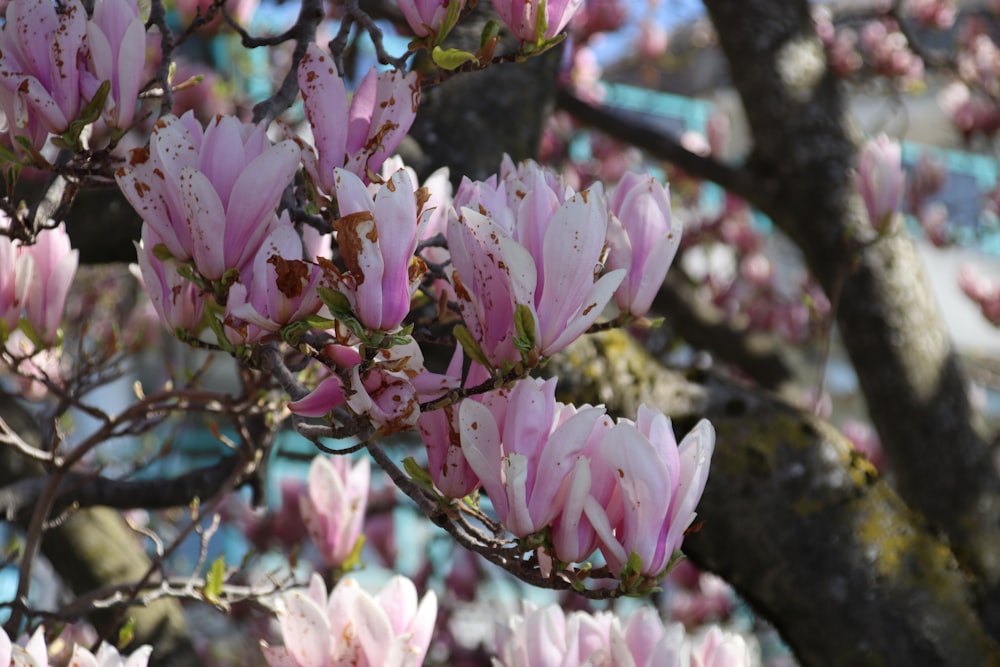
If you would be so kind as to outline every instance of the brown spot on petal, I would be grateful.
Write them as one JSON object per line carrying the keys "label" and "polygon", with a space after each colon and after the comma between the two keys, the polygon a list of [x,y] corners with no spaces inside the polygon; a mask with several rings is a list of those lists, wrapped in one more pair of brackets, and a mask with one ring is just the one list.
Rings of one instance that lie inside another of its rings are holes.
{"label": "brown spot on petal", "polygon": [[277,287],[282,294],[290,299],[298,297],[302,294],[304,282],[309,278],[309,267],[306,262],[299,260],[287,260],[275,254],[270,256],[267,261],[274,266],[277,276]]}
{"label": "brown spot on petal", "polygon": [[364,246],[361,235],[361,229],[364,225],[364,236],[370,243],[378,243],[378,234],[372,214],[367,211],[361,211],[344,216],[334,221],[333,225],[337,233],[337,241],[341,249],[341,253],[348,270],[355,278],[358,284],[362,283],[365,277],[359,263],[359,256]]}

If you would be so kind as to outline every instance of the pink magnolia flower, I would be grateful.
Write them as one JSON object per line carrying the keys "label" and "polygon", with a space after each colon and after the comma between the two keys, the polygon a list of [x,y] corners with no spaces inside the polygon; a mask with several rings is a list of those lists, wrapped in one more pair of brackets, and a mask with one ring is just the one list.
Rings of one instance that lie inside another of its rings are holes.
{"label": "pink magnolia flower", "polygon": [[901,163],[901,150],[899,145],[883,134],[866,142],[859,153],[857,179],[858,187],[865,204],[870,223],[874,229],[881,233],[889,229],[896,214],[901,208],[905,175]]}
{"label": "pink magnolia flower", "polygon": [[465,0],[398,0],[398,6],[414,34],[419,37],[436,36],[448,13],[450,2],[458,2],[458,12],[462,10],[466,4]]}
{"label": "pink magnolia flower", "polygon": [[278,221],[276,210],[282,192],[296,171],[301,152],[294,141],[286,140],[274,145],[267,139],[265,126],[242,123],[232,116],[216,116],[204,130],[190,112],[179,118],[168,114],[157,121],[148,147],[131,150],[127,164],[116,171],[116,179],[123,193],[148,226],[153,228],[173,257],[179,261],[193,260],[195,267],[207,280],[218,280],[229,270],[246,268]]}
{"label": "pink magnolia flower", "polygon": [[343,274],[331,264],[327,264],[335,287],[347,297],[355,314],[364,326],[374,331],[392,331],[398,328],[409,311],[411,298],[423,275],[425,267],[422,261],[414,256],[417,242],[418,209],[412,182],[405,170],[397,171],[390,180],[379,188],[373,200],[362,180],[351,172],[337,168],[335,183],[340,218],[334,222],[339,247],[348,271]]}
{"label": "pink magnolia flower", "polygon": [[749,651],[745,641],[742,636],[734,633],[722,631],[718,626],[711,626],[706,634],[698,641],[692,643],[690,662],[691,667],[749,667],[752,663]]}
{"label": "pink magnolia flower", "polygon": [[633,553],[642,559],[641,574],[656,576],[663,572],[683,540],[684,532],[694,520],[696,507],[704,489],[714,446],[714,428],[704,419],[677,445],[669,419],[660,412],[640,405],[637,423],[621,420],[602,439],[599,450],[602,464],[618,471],[616,501],[622,504],[608,509],[609,524],[602,525],[597,515],[590,515],[599,536],[602,552],[613,571],[619,570]]}
{"label": "pink magnolia flower", "polygon": [[69,289],[76,271],[78,262],[78,251],[71,249],[69,236],[61,223],[58,227],[38,233],[35,245],[18,247],[18,254],[30,257],[34,266],[24,296],[26,318],[41,341],[50,345],[56,341]]}
{"label": "pink magnolia flower", "polygon": [[332,57],[315,44],[310,44],[300,63],[298,77],[318,156],[309,151],[304,152],[303,159],[306,169],[324,192],[333,193],[336,187],[334,169],[345,168],[367,181],[378,172],[384,160],[392,154],[413,123],[419,102],[419,86],[416,72],[405,74],[395,70],[378,74],[373,68],[363,79],[350,102],[344,82],[336,71]]}
{"label": "pink magnolia flower", "polygon": [[13,667],[48,667],[48,652],[44,635],[44,628],[40,626],[35,631],[29,640],[25,634],[16,645],[10,639],[4,629],[0,626],[0,665],[9,665]]}
{"label": "pink magnolia flower", "polygon": [[153,228],[147,225],[143,229],[141,243],[136,245],[139,276],[161,323],[171,332],[181,330],[194,333],[200,328],[203,313],[204,299],[197,287],[178,273],[178,262],[174,260],[161,261],[154,256],[152,249],[161,242]]}
{"label": "pink magnolia flower", "polygon": [[678,624],[665,625],[656,611],[649,607],[641,607],[630,616],[623,626],[616,617],[610,632],[610,651],[612,664],[625,666],[644,667],[687,667],[684,628]]}
{"label": "pink magnolia flower", "polygon": [[595,280],[595,270],[599,270],[608,224],[608,210],[600,186],[574,195],[561,187],[554,177],[529,161],[516,170],[507,159],[503,182],[494,187],[495,180],[470,186],[463,183],[456,195],[456,206],[464,205],[460,217],[449,220],[448,239],[453,265],[452,280],[465,324],[495,368],[519,360],[514,317],[519,304],[528,308],[536,331],[534,350],[546,357],[566,347],[593,325],[624,278],[625,270],[613,270]]}
{"label": "pink magnolia flower", "polygon": [[[461,443],[459,423],[459,406],[451,405],[442,409],[423,413],[418,417],[417,426],[428,455],[428,471],[438,490],[448,498],[463,498],[479,486],[479,479],[466,460]],[[464,360],[464,350],[458,345],[440,384],[431,389],[424,389],[426,401],[440,397],[446,391],[462,386],[462,371]],[[489,378],[489,372],[473,361],[465,382],[466,387],[476,386]],[[464,400],[476,401],[476,396]],[[418,384],[418,392],[423,388]]]}
{"label": "pink magnolia flower", "polygon": [[434,592],[428,592],[419,603],[415,586],[410,580],[398,575],[393,577],[375,597],[367,593],[352,579],[342,579],[328,596],[324,583],[318,574],[314,574],[307,591],[292,591],[281,596],[276,604],[285,647],[271,647],[262,642],[262,652],[271,667],[333,667],[343,665],[368,665],[384,667],[421,667],[432,636],[437,612],[437,601]]}
{"label": "pink magnolia flower", "polygon": [[104,116],[109,125],[121,129],[127,128],[132,124],[143,75],[144,59],[138,55],[145,53],[145,28],[135,0],[97,0],[94,7],[92,20],[87,23],[87,40],[91,69],[98,85],[105,80],[112,84],[105,108]]}
{"label": "pink magnolia flower", "polygon": [[87,649],[79,645],[75,646],[69,667],[147,667],[153,647],[146,645],[141,647],[128,656],[121,655],[116,648],[103,641],[98,649],[96,656]]}
{"label": "pink magnolia flower", "polygon": [[265,240],[253,261],[249,275],[231,287],[227,302],[226,333],[232,343],[246,343],[258,341],[266,335],[280,330],[284,325],[301,320],[317,312],[323,305],[318,290],[324,274],[318,266],[303,259],[303,241],[289,220],[287,212],[283,212],[279,222]]}
{"label": "pink magnolia flower", "polygon": [[512,615],[506,625],[498,625],[495,637],[496,653],[495,664],[501,667],[581,667],[585,665],[610,665],[610,637],[612,625],[618,622],[610,612],[587,613],[580,611],[567,613],[556,604],[538,608],[526,601],[522,614]]}
{"label": "pink magnolia flower", "polygon": [[586,406],[579,409],[555,402],[555,379],[545,381],[529,378],[517,382],[512,389],[495,392],[484,397],[482,403],[464,400],[459,410],[459,424],[462,447],[466,459],[490,498],[499,521],[515,536],[525,537],[548,526],[562,509],[568,489],[567,482],[575,461],[584,450],[596,423],[604,414],[603,409]]}
{"label": "pink magnolia flower", "polygon": [[679,246],[682,229],[681,224],[672,220],[669,191],[651,176],[641,176],[631,172],[626,174],[613,192],[609,207],[613,213],[608,231],[608,242],[610,249],[607,262],[609,269],[627,269],[627,276],[615,293],[616,302],[622,311],[640,317],[647,313],[664,279]]}
{"label": "pink magnolia flower", "polygon": [[310,465],[308,476],[308,493],[299,497],[301,515],[309,534],[328,567],[337,568],[343,565],[354,548],[363,528],[371,477],[369,459],[365,456],[352,466],[347,456],[316,456]]}
{"label": "pink magnolia flower", "polygon": [[547,2],[540,0],[491,0],[495,10],[514,37],[523,42],[535,42],[553,38],[563,30],[583,4],[583,0],[554,0]]}
{"label": "pink magnolia flower", "polygon": [[984,317],[995,325],[1000,325],[1000,282],[991,279],[981,274],[971,266],[964,266],[961,271],[959,277],[959,286],[967,296],[979,306]]}
{"label": "pink magnolia flower", "polygon": [[343,382],[338,375],[331,375],[321,381],[319,385],[308,395],[298,400],[290,402],[288,407],[293,413],[307,417],[323,417],[336,408],[346,403],[347,396]]}
{"label": "pink magnolia flower", "polygon": [[18,252],[18,244],[6,236],[0,235],[0,267],[5,267],[0,273],[0,319],[5,327],[0,338],[6,338],[17,328],[24,309],[27,289],[31,282],[32,274],[35,268],[34,263],[28,255]]}
{"label": "pink magnolia flower", "polygon": [[0,107],[6,116],[9,131],[12,136],[25,136],[36,147],[42,147],[48,133],[63,134],[80,111],[80,71],[87,28],[85,11],[79,0],[67,1],[61,13],[50,0],[21,0],[8,4],[5,23],[0,34]]}
{"label": "pink magnolia flower", "polygon": [[407,343],[379,350],[373,360],[372,367],[362,375],[360,362],[352,368],[347,403],[356,414],[367,415],[378,429],[385,434],[408,430],[415,426],[420,415],[418,394],[414,382],[425,372],[423,355],[417,343],[411,339]]}

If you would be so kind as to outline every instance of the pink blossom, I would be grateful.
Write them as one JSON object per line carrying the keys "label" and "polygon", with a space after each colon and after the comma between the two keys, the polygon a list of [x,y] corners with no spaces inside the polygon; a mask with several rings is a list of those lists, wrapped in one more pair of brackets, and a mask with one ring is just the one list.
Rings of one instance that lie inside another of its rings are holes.
{"label": "pink blossom", "polygon": [[172,332],[179,330],[193,333],[200,329],[204,304],[204,298],[196,286],[178,273],[178,262],[174,260],[161,261],[155,257],[152,250],[160,241],[152,227],[147,225],[143,228],[141,244],[136,244],[138,267],[142,282],[161,323]]}
{"label": "pink blossom", "polygon": [[44,634],[44,627],[39,626],[28,640],[26,634],[16,644],[12,643],[5,631],[0,626],[0,665],[9,665],[13,667],[48,667],[48,651]]}
{"label": "pink blossom", "polygon": [[309,534],[328,567],[337,568],[343,566],[355,547],[362,531],[366,509],[371,476],[369,459],[365,456],[352,466],[347,456],[316,456],[310,466],[308,476],[308,493],[299,497],[301,515]]}
{"label": "pink blossom", "polygon": [[611,626],[618,622],[610,612],[599,612],[592,614],[580,611],[567,613],[557,605],[536,608],[532,603],[525,602],[522,614],[512,615],[505,625],[498,625],[495,637],[496,655],[495,664],[501,667],[581,667],[585,665],[601,665],[610,664],[610,638]]}
{"label": "pink blossom", "polygon": [[12,136],[25,136],[38,149],[44,144],[47,133],[63,134],[80,111],[80,71],[87,28],[85,11],[79,0],[66,1],[64,11],[58,12],[50,0],[19,0],[8,5],[5,24],[0,32],[0,105],[7,119],[8,129]]}
{"label": "pink blossom", "polygon": [[27,290],[32,281],[32,275],[35,269],[34,263],[29,256],[18,251],[18,244],[5,235],[0,235],[0,267],[5,267],[0,273],[0,315],[4,328],[0,339],[8,337],[17,328],[24,309]]}
{"label": "pink blossom", "polygon": [[318,156],[307,150],[303,156],[305,167],[319,187],[328,194],[333,193],[336,187],[334,169],[345,168],[368,182],[378,172],[384,160],[392,154],[413,123],[419,102],[419,86],[416,72],[405,74],[395,70],[379,74],[373,69],[365,76],[349,103],[345,84],[335,69],[332,57],[314,44],[310,44],[298,68],[298,82],[302,93]]}
{"label": "pink blossom", "polygon": [[664,279],[679,246],[682,230],[680,222],[674,222],[671,213],[669,191],[651,176],[642,176],[629,172],[613,191],[609,207],[613,214],[608,231],[609,254],[607,264],[610,269],[624,269],[629,273],[615,293],[616,302],[622,311],[640,317],[647,313]]}
{"label": "pink blossom", "polygon": [[262,652],[271,667],[333,667],[339,665],[369,665],[383,667],[421,666],[432,636],[437,612],[437,601],[434,592],[428,592],[419,603],[415,586],[410,580],[398,575],[393,577],[375,597],[367,593],[352,579],[342,579],[328,596],[320,575],[314,574],[307,591],[292,591],[279,597],[277,608],[285,647],[271,647],[262,642]]}
{"label": "pink blossom", "polygon": [[900,145],[883,134],[866,142],[859,153],[858,162],[857,183],[867,211],[870,224],[877,231],[881,233],[890,229],[894,217],[901,208],[905,175],[902,168]]}
{"label": "pink blossom", "polygon": [[331,375],[323,380],[310,394],[298,400],[290,402],[288,407],[295,414],[308,417],[322,417],[338,407],[345,404],[347,397],[343,382],[337,375]]}
{"label": "pink blossom", "polygon": [[265,126],[242,123],[232,116],[216,116],[204,130],[190,112],[179,118],[168,114],[157,121],[148,147],[131,150],[127,164],[116,171],[116,178],[123,193],[148,226],[153,228],[170,254],[179,261],[192,260],[199,273],[208,280],[218,280],[228,271],[246,269],[277,222],[276,210],[281,194],[299,166],[300,150],[292,139],[274,145],[267,139]]}
{"label": "pink blossom", "polygon": [[[428,471],[438,490],[448,498],[463,498],[479,486],[479,479],[468,463],[462,450],[457,406],[449,405],[442,409],[429,412],[423,412],[418,419],[417,424],[421,438],[426,448],[428,459]],[[465,355],[462,349],[458,344],[446,372],[441,378],[442,382],[432,390],[424,389],[427,401],[437,398],[447,391],[462,386],[462,369]],[[464,385],[470,387],[480,384],[490,377],[488,371],[473,361]],[[425,383],[429,378],[425,376],[420,380]],[[476,396],[464,400],[477,400]]]}
{"label": "pink blossom", "polygon": [[926,27],[940,30],[949,28],[954,24],[956,16],[956,8],[953,0],[910,0],[907,7],[908,11],[918,23]]}
{"label": "pink blossom", "polygon": [[87,41],[92,72],[98,84],[108,80],[111,84],[104,116],[110,126],[121,129],[127,128],[132,124],[143,75],[144,58],[136,56],[145,52],[145,28],[140,16],[135,0],[97,0],[94,7],[92,20],[87,23]]}
{"label": "pink blossom", "polygon": [[342,274],[333,264],[327,264],[334,286],[348,298],[355,314],[363,325],[374,331],[392,331],[398,328],[409,311],[411,297],[419,284],[425,268],[422,261],[414,257],[417,241],[418,210],[412,182],[405,170],[397,171],[390,180],[379,188],[373,200],[361,179],[351,172],[337,168],[335,183],[338,204],[341,217],[334,222],[341,254],[348,271]]}
{"label": "pink blossom", "polygon": [[958,282],[960,287],[966,295],[978,305],[984,317],[995,325],[1000,325],[1000,282],[987,278],[970,266],[966,266],[961,269]]}
{"label": "pink blossom", "polygon": [[465,400],[459,410],[459,425],[463,454],[490,498],[499,521],[515,536],[524,537],[547,527],[561,510],[568,490],[567,483],[575,462],[584,450],[596,423],[604,414],[603,409],[588,407],[578,409],[555,402],[555,380],[528,379],[518,381],[510,391],[495,392],[485,397],[482,403]]}
{"label": "pink blossom", "polygon": [[69,289],[76,272],[78,261],[78,251],[71,249],[69,237],[63,223],[53,229],[40,232],[33,246],[18,246],[18,254],[28,256],[34,265],[24,296],[26,318],[41,341],[50,345],[56,341]]}
{"label": "pink blossom", "polygon": [[87,649],[79,645],[74,647],[70,667],[147,667],[153,647],[146,645],[139,648],[127,656],[121,655],[115,647],[105,642],[101,642],[96,656]]}
{"label": "pink blossom", "polygon": [[[645,406],[640,406],[637,423],[621,420],[604,436],[599,449],[601,463],[618,472],[616,501],[621,503],[620,509],[613,506],[608,509],[609,524],[596,523],[602,552],[613,572],[623,567],[632,553],[642,558],[641,574],[656,576],[664,571],[681,544],[685,531],[695,519],[694,510],[704,490],[715,439],[714,428],[704,419],[677,445],[669,419],[661,413]],[[601,517],[588,515],[593,520]]]}
{"label": "pink blossom", "polygon": [[231,287],[227,302],[226,333],[232,343],[246,343],[258,341],[268,333],[278,332],[284,326],[316,313],[323,306],[318,290],[324,274],[318,266],[303,259],[303,242],[284,211],[280,220],[266,239],[255,257],[248,276]]}
{"label": "pink blossom", "polygon": [[348,404],[356,414],[367,415],[378,429],[385,434],[408,430],[415,426],[420,415],[418,394],[414,382],[425,369],[422,352],[416,342],[411,340],[407,343],[378,351],[370,368],[362,375],[360,363],[352,367],[350,374],[350,389],[347,399]]}
{"label": "pink blossom", "polygon": [[414,34],[419,37],[436,36],[449,11],[450,1],[459,2],[457,11],[461,12],[465,5],[465,0],[398,0],[398,6]]}
{"label": "pink blossom", "polygon": [[595,279],[595,272],[599,270],[608,224],[607,205],[599,185],[576,195],[561,186],[555,176],[529,161],[515,169],[508,157],[503,166],[502,180],[461,185],[455,199],[456,206],[463,206],[460,217],[449,220],[448,241],[454,269],[451,276],[465,325],[495,367],[517,362],[528,341],[517,344],[514,318],[519,305],[527,308],[535,331],[533,353],[546,357],[563,349],[593,325],[625,275],[625,270],[613,270]]}
{"label": "pink blossom", "polygon": [[722,631],[718,626],[712,626],[700,640],[692,643],[690,667],[749,667],[752,661],[745,641],[742,636],[734,633]]}
{"label": "pink blossom", "polygon": [[542,0],[491,0],[495,10],[512,35],[521,41],[533,43],[553,38],[561,32],[583,4],[583,0],[552,0],[546,2]]}

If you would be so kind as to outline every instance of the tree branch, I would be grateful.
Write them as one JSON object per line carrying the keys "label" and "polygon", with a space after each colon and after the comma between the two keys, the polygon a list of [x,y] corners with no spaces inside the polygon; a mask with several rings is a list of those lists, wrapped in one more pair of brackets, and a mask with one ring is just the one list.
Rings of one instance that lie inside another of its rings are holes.
{"label": "tree branch", "polygon": [[713,158],[701,156],[686,149],[677,140],[658,129],[621,116],[612,110],[591,105],[561,87],[557,92],[556,101],[557,107],[569,113],[577,120],[598,130],[614,139],[636,146],[656,158],[669,162],[682,169],[692,176],[710,181],[756,205],[761,198],[758,183],[744,170],[730,167]]}

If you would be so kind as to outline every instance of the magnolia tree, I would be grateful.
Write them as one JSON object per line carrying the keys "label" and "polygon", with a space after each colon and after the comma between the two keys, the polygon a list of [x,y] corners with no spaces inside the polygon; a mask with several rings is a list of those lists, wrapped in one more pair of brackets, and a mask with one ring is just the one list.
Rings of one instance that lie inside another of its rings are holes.
{"label": "magnolia tree", "polygon": [[[0,420],[5,464],[0,498],[13,535],[6,571],[17,574],[0,640],[0,665],[256,663],[275,665],[747,665],[757,659],[744,636],[704,623],[731,617],[734,597],[722,581],[679,564],[681,549],[734,584],[807,664],[897,656],[901,664],[997,661],[995,514],[1000,482],[969,416],[962,379],[920,283],[902,297],[886,289],[913,268],[899,217],[904,188],[898,147],[880,137],[857,152],[842,128],[836,74],[857,72],[843,36],[804,3],[706,1],[754,130],[754,156],[741,168],[723,162],[724,123],[679,142],[603,110],[587,50],[597,34],[619,27],[625,9],[611,3],[492,1],[493,18],[465,2],[331,3],[303,0],[291,25],[273,37],[248,32],[249,3],[14,0],[8,4],[0,41],[0,101],[5,121],[0,333],[10,395]],[[721,240],[737,249],[740,280],[701,276],[705,295],[723,312],[752,312],[752,326],[795,342],[826,335],[837,317],[897,481],[894,489],[826,423],[722,374],[677,375],[640,351],[638,339],[656,346],[661,324],[773,389],[777,355],[751,354],[743,332],[721,324],[722,343],[689,331],[705,322],[691,307],[691,273],[669,277],[675,255]],[[81,239],[117,234],[122,198],[142,222],[134,244],[134,274],[164,330],[208,361],[133,382],[130,397],[109,399],[103,388],[128,373],[154,332],[128,305],[130,289],[77,269]],[[227,35],[269,55],[279,81],[245,116],[225,95],[202,96],[213,74],[185,64],[185,48]],[[672,184],[624,167],[629,158],[606,138],[594,143],[607,185],[563,158],[571,121],[554,117],[543,145],[550,168],[533,161],[545,116],[522,111],[554,102],[577,119],[673,161]],[[781,288],[748,221],[750,204],[767,213],[802,250],[808,269],[791,296]],[[403,511],[429,521],[456,547],[443,564],[425,554],[420,568],[372,582],[355,576],[361,566],[404,569],[400,551],[420,551],[419,537],[398,542],[392,525]],[[269,461],[293,456],[274,443],[291,430],[312,447],[307,477],[284,485],[279,514],[251,518],[242,487],[263,505]],[[181,618],[179,602],[212,606],[254,641],[220,651]],[[872,73],[900,82],[921,78],[914,48],[872,36],[865,42]],[[224,452],[216,462],[164,475],[166,456],[194,434],[180,425],[194,415]],[[484,581],[554,590],[551,605],[524,603],[507,615],[485,601]],[[722,214],[703,220],[693,208],[702,179],[730,191]],[[225,527],[238,525],[257,548],[241,561],[215,555]],[[512,70],[541,86],[502,86],[478,97],[462,84]],[[381,64],[349,84],[359,36],[368,37]],[[375,18],[387,18],[413,39],[394,53]],[[646,28],[642,47],[649,58],[663,53],[667,42]],[[213,387],[208,366],[222,361],[232,375],[224,390]],[[897,2],[873,26],[911,25]],[[461,632],[470,608],[486,614],[486,632]],[[938,2],[905,8],[942,28]],[[57,595],[41,565],[44,553],[68,586]],[[488,121],[472,145],[458,140],[481,115]],[[625,614],[624,595],[659,602]],[[953,451],[912,465],[948,437]],[[548,63],[562,49],[571,65],[559,76]],[[996,92],[967,80],[970,99]],[[176,559],[194,543],[193,564]]]}

